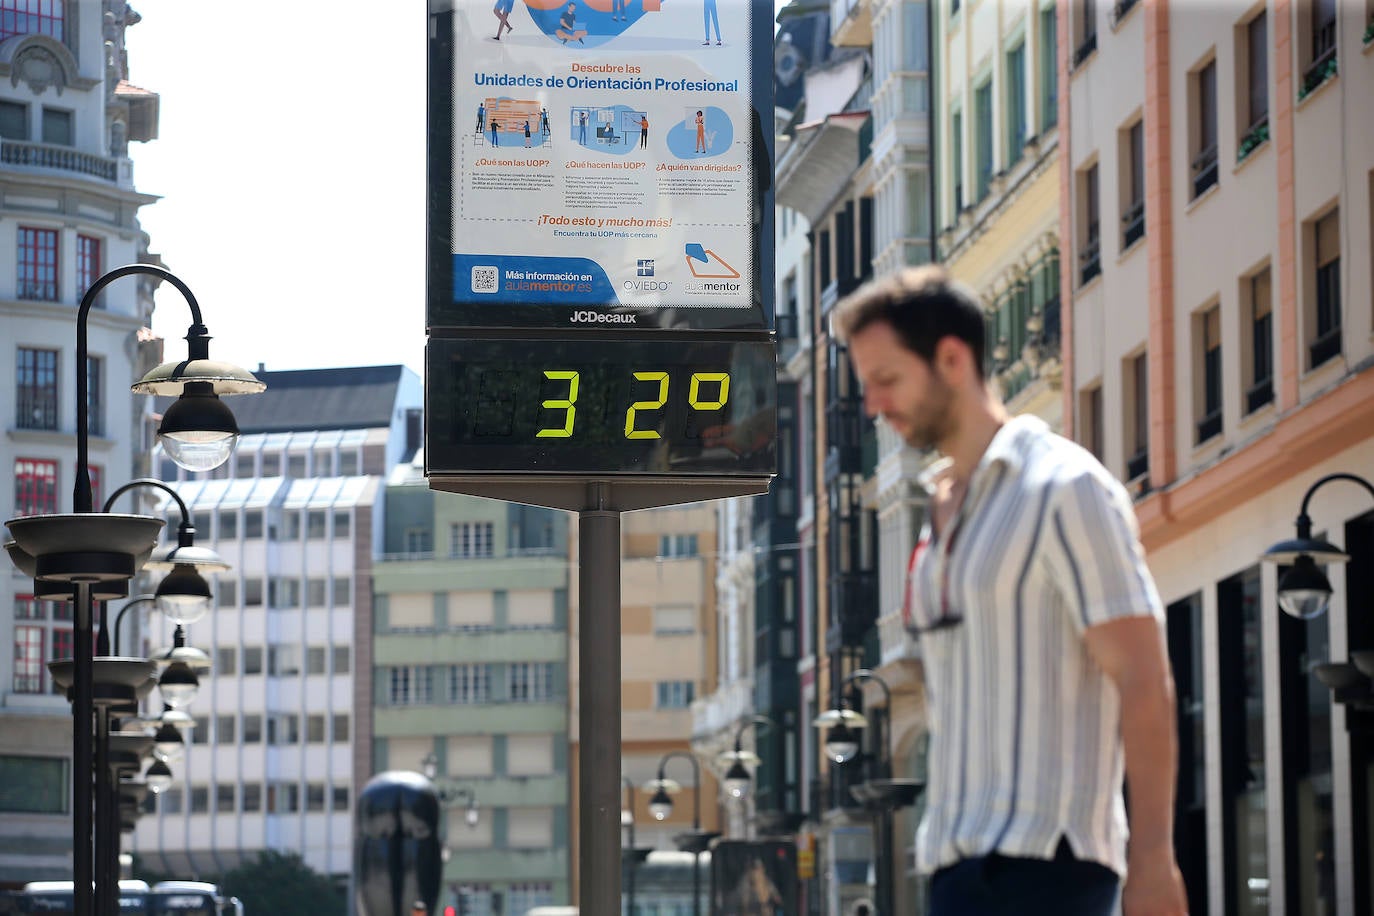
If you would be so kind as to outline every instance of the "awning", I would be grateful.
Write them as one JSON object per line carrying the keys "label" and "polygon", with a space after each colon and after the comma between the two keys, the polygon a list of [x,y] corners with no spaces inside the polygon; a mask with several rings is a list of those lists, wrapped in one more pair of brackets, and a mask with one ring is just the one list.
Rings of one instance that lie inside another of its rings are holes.
{"label": "awning", "polygon": [[799,212],[814,225],[860,166],[858,133],[869,117],[869,112],[865,110],[833,114],[823,120],[800,125],[780,169],[776,193],[777,203]]}

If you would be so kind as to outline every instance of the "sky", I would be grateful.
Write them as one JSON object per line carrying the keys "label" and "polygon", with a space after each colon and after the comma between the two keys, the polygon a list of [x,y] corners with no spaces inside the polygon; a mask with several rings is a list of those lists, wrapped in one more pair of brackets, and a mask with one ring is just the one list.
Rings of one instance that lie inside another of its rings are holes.
{"label": "sky", "polygon": [[[425,268],[426,4],[419,0],[381,4],[371,0],[261,0],[229,5],[202,0],[131,0],[143,20],[126,31],[130,83],[160,94],[159,137],[148,143],[130,143],[136,189],[161,199],[139,210],[152,250],[195,294],[212,337],[211,356],[254,370],[260,362],[273,370],[401,363],[423,375]],[[165,283],[157,295],[153,329],[167,340],[167,359],[179,355],[191,315],[177,292]]]}

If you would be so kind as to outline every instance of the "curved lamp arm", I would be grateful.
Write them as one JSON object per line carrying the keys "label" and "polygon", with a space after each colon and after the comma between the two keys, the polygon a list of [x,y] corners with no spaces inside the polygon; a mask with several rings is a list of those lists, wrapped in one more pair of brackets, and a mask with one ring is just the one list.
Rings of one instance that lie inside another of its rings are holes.
{"label": "curved lamp arm", "polygon": [[[190,521],[191,516],[184,501],[175,490],[162,481],[154,478],[139,478],[122,485],[110,494],[105,503],[102,512],[109,513],[118,498],[125,493],[138,488],[153,488],[161,490],[171,496],[178,506],[181,516],[181,523],[178,530],[179,538],[189,535],[194,535],[195,530]],[[179,546],[190,546],[190,543],[183,543]]]}
{"label": "curved lamp arm", "polygon": [[[156,596],[151,594],[138,596],[127,602],[116,615],[113,626],[113,656],[119,656],[119,641],[120,627],[125,614],[132,608],[141,604],[156,602]],[[96,654],[100,654],[98,649]]]}
{"label": "curved lamp arm", "polygon": [[746,728],[752,725],[759,725],[770,727],[774,725],[773,720],[765,715],[755,714],[742,721],[736,731],[734,742],[734,751],[737,755],[741,750],[742,734]]}
{"label": "curved lamp arm", "polygon": [[1298,538],[1307,538],[1311,537],[1311,520],[1308,514],[1310,501],[1318,489],[1327,483],[1338,480],[1343,480],[1359,484],[1374,498],[1374,484],[1357,475],[1342,472],[1327,475],[1314,482],[1309,488],[1303,498],[1298,517],[1296,521]]}
{"label": "curved lamp arm", "polygon": [[77,426],[77,465],[72,510],[77,513],[89,513],[93,511],[93,497],[88,466],[89,456],[89,419],[88,338],[87,325],[89,313],[101,291],[112,282],[123,277],[138,274],[147,274],[169,282],[181,292],[191,309],[193,321],[187,336],[189,355],[191,360],[208,358],[208,332],[202,323],[200,308],[189,288],[179,279],[165,269],[149,264],[131,264],[109,271],[96,280],[82,297],[77,316],[76,368]]}
{"label": "curved lamp arm", "polygon": [[893,729],[891,725],[892,720],[891,711],[891,691],[885,680],[870,669],[862,668],[852,672],[844,678],[843,684],[873,682],[879,685],[884,696],[885,708],[887,712],[886,719],[887,729],[888,757],[887,762],[889,766],[895,758],[895,748],[891,747]]}

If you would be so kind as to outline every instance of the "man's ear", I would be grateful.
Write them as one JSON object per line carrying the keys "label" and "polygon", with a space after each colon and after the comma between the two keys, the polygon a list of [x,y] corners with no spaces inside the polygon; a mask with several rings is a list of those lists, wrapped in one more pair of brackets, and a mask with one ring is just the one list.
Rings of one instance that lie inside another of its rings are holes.
{"label": "man's ear", "polygon": [[955,384],[961,382],[974,372],[971,350],[965,342],[952,335],[946,335],[937,342],[934,355],[933,367],[941,379],[948,384]]}

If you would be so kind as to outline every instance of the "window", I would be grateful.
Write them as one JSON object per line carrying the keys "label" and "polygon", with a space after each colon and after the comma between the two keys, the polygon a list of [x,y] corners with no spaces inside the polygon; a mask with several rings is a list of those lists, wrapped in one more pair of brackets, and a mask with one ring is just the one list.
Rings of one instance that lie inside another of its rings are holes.
{"label": "window", "polygon": [[103,437],[105,433],[103,363],[103,358],[96,356],[87,356],[87,392],[88,428],[90,435]]}
{"label": "window", "polygon": [[[74,657],[74,630],[70,628],[56,627],[51,632],[51,650],[50,657],[54,660]],[[57,607],[67,606],[65,602]]]}
{"label": "window", "polygon": [[427,666],[396,666],[389,670],[389,704],[394,706],[417,705],[428,705],[433,702],[431,669]]}
{"label": "window", "polygon": [[1247,314],[1248,335],[1245,341],[1248,345],[1243,352],[1243,360],[1249,362],[1246,374],[1246,414],[1251,413],[1273,400],[1272,311],[1271,272],[1268,267],[1242,281],[1242,306]]}
{"label": "window", "polygon": [[1040,131],[1044,132],[1057,124],[1057,82],[1058,72],[1057,49],[1057,20],[1056,5],[1052,4],[1040,12],[1038,44],[1040,97]]}
{"label": "window", "polygon": [[56,481],[57,477],[57,462],[52,460],[16,458],[14,470],[14,509],[16,516],[21,517],[57,513]]}
{"label": "window", "polygon": [[333,588],[332,605],[335,607],[345,607],[350,604],[351,582],[347,577],[337,577],[333,579]]}
{"label": "window", "polygon": [[180,814],[183,809],[183,794],[181,788],[168,788],[157,797],[160,811],[167,814]]}
{"label": "window", "polygon": [[1191,170],[1192,174],[1192,198],[1197,197],[1218,183],[1217,140],[1216,61],[1211,60],[1194,72],[1191,79],[1192,87],[1193,116],[1191,127],[1193,137]]}
{"label": "window", "polygon": [[1124,181],[1123,185],[1122,250],[1128,249],[1145,234],[1144,192],[1145,168],[1143,141],[1143,120],[1138,120],[1122,134],[1123,144],[1122,156]]}
{"label": "window", "polygon": [[656,683],[656,709],[684,709],[689,707],[693,699],[694,685],[692,681],[670,681]]}
{"label": "window", "polygon": [[474,704],[490,702],[491,686],[491,666],[487,664],[458,664],[449,666],[448,702],[456,704]]}
{"label": "window", "polygon": [[243,602],[246,607],[254,607],[261,606],[263,602],[263,580],[257,577],[244,579],[244,597]]}
{"label": "window", "polygon": [[694,557],[698,555],[697,534],[660,535],[658,556],[663,558],[684,557]]}
{"label": "window", "polygon": [[1167,607],[1166,624],[1168,651],[1175,682],[1178,747],[1177,789],[1175,803],[1175,840],[1177,859],[1190,895],[1190,912],[1202,916],[1207,913],[1208,860],[1207,849],[1206,737],[1204,683],[1203,603],[1201,594],[1194,594]]}
{"label": "window", "polygon": [[64,42],[64,0],[4,0],[0,5],[0,41],[13,36],[35,34],[49,36]]}
{"label": "window", "polygon": [[975,201],[980,201],[989,193],[993,167],[993,111],[991,78],[975,90],[975,176]]}
{"label": "window", "polygon": [[300,606],[300,583],[298,579],[286,577],[273,577],[268,584],[268,606],[275,609],[285,609],[296,608]]}
{"label": "window", "polygon": [[58,297],[57,285],[58,263],[58,230],[19,226],[18,231],[17,295],[18,299],[56,301]]}
{"label": "window", "polygon": [[1097,48],[1097,17],[1095,0],[1079,0],[1078,7],[1078,15],[1075,22],[1075,32],[1076,44],[1072,64],[1073,68],[1078,68]]}
{"label": "window", "polygon": [[1237,108],[1242,120],[1238,126],[1240,139],[1237,159],[1243,159],[1256,147],[1269,138],[1268,121],[1269,98],[1268,87],[1267,13],[1263,9],[1241,27],[1237,43],[1240,55],[1237,72],[1241,75]]}
{"label": "window", "polygon": [[45,627],[26,625],[14,627],[14,666],[13,689],[15,693],[41,693],[43,689]]}
{"label": "window", "polygon": [[309,539],[322,539],[326,537],[326,520],[327,516],[325,510],[309,510],[307,516],[306,537]]}
{"label": "window", "polygon": [[31,595],[17,593],[14,597],[14,616],[16,620],[45,620],[47,616],[45,603],[36,599]]}
{"label": "window", "polygon": [[192,725],[189,740],[192,745],[204,745],[208,744],[209,738],[210,725],[208,721],[201,725]]}
{"label": "window", "polygon": [[1309,350],[1310,368],[1315,368],[1340,354],[1342,345],[1341,334],[1342,323],[1340,279],[1340,251],[1339,210],[1334,210],[1312,224],[1312,249],[1314,253],[1314,307],[1311,311],[1312,323]]}
{"label": "window", "polygon": [[1085,285],[1101,274],[1100,253],[1099,193],[1098,164],[1094,163],[1079,173],[1079,212],[1081,245],[1079,253],[1080,285]]}
{"label": "window", "polygon": [[[509,887],[506,901],[508,913],[524,913],[539,907],[552,906],[554,902],[552,884],[545,882],[513,884]],[[953,4],[957,10],[957,0]]]}
{"label": "window", "polygon": [[323,675],[327,673],[326,649],[322,646],[309,646],[306,652],[306,674],[311,675]]}
{"label": "window", "polygon": [[236,797],[236,786],[232,783],[220,783],[216,785],[216,811],[221,813],[232,812],[235,810]]}
{"label": "window", "polygon": [[68,110],[44,107],[42,111],[41,127],[42,143],[66,146],[75,146],[73,112]]}
{"label": "window", "polygon": [[1082,423],[1081,442],[1100,462],[1104,460],[1104,449],[1105,443],[1102,386],[1099,384],[1082,392],[1080,410]]}
{"label": "window", "polygon": [[696,633],[696,608],[690,605],[681,606],[656,606],[653,611],[654,636],[662,636],[690,635]]}
{"label": "window", "polygon": [[307,716],[307,724],[306,739],[307,743],[323,743],[325,740],[325,716],[321,714],[313,714]]}
{"label": "window", "polygon": [[56,430],[58,426],[58,351],[21,347],[16,351],[16,427],[23,429]]}
{"label": "window", "polygon": [[512,702],[522,702],[526,703],[547,702],[553,698],[553,663],[520,662],[509,664],[507,670],[508,699]]}
{"label": "window", "polygon": [[339,453],[339,476],[356,476],[359,471],[359,454],[355,451],[348,451],[346,450]]}
{"label": "window", "polygon": [[[20,141],[28,141],[28,109],[26,105],[18,102],[7,100],[0,100],[0,139],[6,139]],[[3,22],[0,22],[0,40],[4,39]]]}
{"label": "window", "polygon": [[262,477],[275,477],[280,475],[281,465],[281,454],[277,452],[264,452],[262,455]]}
{"label": "window", "polygon": [[494,524],[490,522],[465,522],[452,524],[450,528],[450,558],[472,558],[493,556],[493,546]]}
{"label": "window", "polygon": [[307,607],[327,607],[327,590],[328,580],[322,578],[318,579],[307,579],[306,588]]}
{"label": "window", "polygon": [[293,510],[286,510],[282,512],[280,528],[280,536],[282,540],[287,541],[299,540],[301,533],[301,520],[299,511]]}
{"label": "window", "polygon": [[1304,74],[1300,98],[1313,90],[1335,72],[1337,52],[1336,41],[1336,0],[1310,0],[1310,43],[1311,55]]}
{"label": "window", "polygon": [[1128,481],[1144,476],[1148,471],[1149,416],[1148,411],[1148,353],[1142,352],[1136,356],[1127,360],[1127,394],[1128,415],[1126,452],[1127,456],[1126,477]]}
{"label": "window", "polygon": [[331,741],[334,743],[347,743],[349,740],[349,718],[347,714],[334,714],[331,720]]}
{"label": "window", "polygon": [[1220,434],[1222,430],[1222,412],[1221,393],[1222,377],[1220,319],[1220,306],[1213,306],[1196,316],[1195,337],[1198,347],[1195,386],[1197,381],[1201,380],[1201,389],[1195,392],[1195,415],[1199,417],[1196,424],[1196,442],[1200,444]]}
{"label": "window", "polygon": [[[85,235],[77,234],[76,255],[77,274],[76,281],[78,298],[83,297],[87,291],[102,274],[102,244],[100,239]],[[103,296],[98,296],[96,304],[97,309],[103,307]]]}
{"label": "window", "polygon": [[331,809],[336,812],[348,811],[350,789],[347,784],[339,784],[333,786],[331,792]]}
{"label": "window", "polygon": [[286,645],[268,646],[268,674],[274,676],[294,676],[300,673],[299,649],[295,646]]}
{"label": "window", "polygon": [[233,458],[235,467],[234,476],[241,479],[254,478],[255,454],[247,451],[239,451]]}
{"label": "window", "polygon": [[267,721],[267,743],[271,745],[299,743],[300,738],[299,729],[299,717],[294,714],[280,714],[269,717]]}
{"label": "window", "polygon": [[218,715],[215,720],[215,739],[217,743],[226,745],[236,743],[236,717],[232,715]]}
{"label": "window", "polygon": [[247,744],[257,744],[262,742],[262,718],[260,714],[250,714],[244,713],[242,721],[242,743]]}
{"label": "window", "polygon": [[214,674],[218,676],[234,676],[237,671],[237,647],[229,646],[220,646],[216,650]]}
{"label": "window", "polygon": [[252,509],[244,511],[244,538],[250,540],[263,538],[263,517],[262,510],[258,509]]}
{"label": "window", "polygon": [[306,455],[297,453],[288,454],[287,461],[287,476],[297,480],[306,477]]}
{"label": "window", "polygon": [[232,541],[238,538],[238,511],[233,509],[221,509],[218,513],[218,527],[216,540],[223,541]]}
{"label": "window", "polygon": [[337,539],[342,539],[350,536],[351,528],[351,517],[348,511],[335,511],[333,515],[333,537]]}
{"label": "window", "polygon": [[270,813],[293,813],[299,811],[299,785],[294,783],[273,783],[268,785],[267,792],[267,808]]}
{"label": "window", "polygon": [[306,811],[323,811],[325,807],[325,785],[318,783],[308,783],[306,787]]}
{"label": "window", "polygon": [[950,141],[951,145],[950,164],[952,175],[952,184],[954,197],[953,202],[955,214],[962,212],[965,206],[963,178],[963,147],[962,112],[955,111],[951,117]]}
{"label": "window", "polygon": [[262,809],[262,787],[260,783],[245,783],[242,788],[243,793],[242,804],[242,810],[247,813],[252,812],[260,812]]}
{"label": "window", "polygon": [[350,673],[350,650],[348,646],[344,645],[337,645],[332,647],[331,654],[331,673],[334,675],[344,675]]}
{"label": "window", "polygon": [[1007,54],[1005,72],[1006,88],[1007,146],[1005,161],[1009,164],[1014,163],[1020,159],[1026,140],[1025,65],[1025,43],[1023,39]]}
{"label": "window", "polygon": [[204,785],[190,786],[189,792],[190,796],[190,802],[189,811],[193,814],[200,814],[207,813],[208,809],[208,786]]}
{"label": "window", "polygon": [[263,672],[263,657],[262,646],[249,646],[242,649],[243,675],[257,675]]}
{"label": "window", "polygon": [[432,538],[430,528],[409,528],[404,532],[405,544],[405,554],[412,556],[420,556],[432,554]]}

